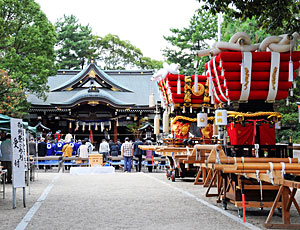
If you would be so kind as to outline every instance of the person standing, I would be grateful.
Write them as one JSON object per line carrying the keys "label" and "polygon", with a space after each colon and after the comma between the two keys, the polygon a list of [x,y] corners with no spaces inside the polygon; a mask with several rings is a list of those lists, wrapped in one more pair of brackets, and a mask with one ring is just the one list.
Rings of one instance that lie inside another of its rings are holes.
{"label": "person standing", "polygon": [[124,172],[131,172],[131,162],[133,155],[133,148],[132,143],[129,142],[129,138],[127,136],[125,139],[125,143],[122,144],[121,149],[121,154],[124,158]]}
{"label": "person standing", "polygon": [[47,144],[47,150],[46,155],[49,156],[53,156],[54,155],[54,151],[55,147],[54,141],[50,141],[50,139]]}
{"label": "person standing", "polygon": [[37,148],[36,141],[35,143],[34,138],[31,138],[28,144],[29,146],[29,155],[31,155],[36,156]]}
{"label": "person standing", "polygon": [[113,156],[118,156],[119,149],[117,144],[113,142],[112,143],[110,146],[110,155]]}
{"label": "person standing", "polygon": [[38,155],[39,157],[43,157],[46,156],[47,150],[47,144],[45,142],[45,138],[41,138],[41,142],[39,143],[38,144]]}
{"label": "person standing", "polygon": [[58,156],[62,156],[63,152],[62,154],[62,151],[64,144],[62,140],[60,140],[56,143],[55,150],[55,154]]}
{"label": "person standing", "polygon": [[92,152],[94,148],[94,147],[91,142],[90,142],[88,138],[85,138],[86,144],[88,147],[88,151],[89,155],[93,153]]}
{"label": "person standing", "polygon": [[103,155],[103,162],[106,162],[107,160],[107,156],[109,155],[110,149],[109,145],[106,140],[107,139],[103,139],[102,142],[99,147],[99,153]]}
{"label": "person standing", "polygon": [[[63,157],[72,157],[73,149],[73,148],[67,141],[66,143],[63,147],[62,151],[63,153]],[[65,169],[68,170],[70,169],[71,165],[67,166],[68,165],[65,165]],[[69,160],[65,160],[65,162],[72,162]]]}
{"label": "person standing", "polygon": [[6,176],[7,183],[11,183],[12,181],[12,149],[11,140],[11,136],[10,134],[6,135],[6,136],[4,141],[2,141],[1,146],[1,151],[2,155],[0,159],[1,163],[5,170],[6,168],[7,170],[7,178]]}
{"label": "person standing", "polygon": [[[87,146],[85,141],[83,140],[81,145],[80,146],[78,150],[79,154],[79,157],[82,158],[88,158],[88,146]],[[86,160],[82,160],[82,163],[86,163],[88,161]]]}
{"label": "person standing", "polygon": [[138,139],[140,138],[136,138],[136,140],[133,145],[134,155],[134,156],[138,158],[138,165],[136,167],[138,172],[141,172],[142,158],[142,153],[143,153],[142,149],[139,148],[140,145],[143,145],[143,142]]}

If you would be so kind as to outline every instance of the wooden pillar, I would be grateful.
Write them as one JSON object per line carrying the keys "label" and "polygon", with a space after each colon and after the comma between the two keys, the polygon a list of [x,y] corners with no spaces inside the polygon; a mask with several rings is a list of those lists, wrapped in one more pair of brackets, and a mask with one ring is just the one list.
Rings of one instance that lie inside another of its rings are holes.
{"label": "wooden pillar", "polygon": [[289,187],[284,186],[282,194],[282,220],[284,224],[290,224],[290,210],[287,210],[287,208],[289,201],[289,191],[290,193]]}
{"label": "wooden pillar", "polygon": [[118,136],[117,127],[117,121],[114,121],[114,141],[116,144],[117,140],[117,134]]}

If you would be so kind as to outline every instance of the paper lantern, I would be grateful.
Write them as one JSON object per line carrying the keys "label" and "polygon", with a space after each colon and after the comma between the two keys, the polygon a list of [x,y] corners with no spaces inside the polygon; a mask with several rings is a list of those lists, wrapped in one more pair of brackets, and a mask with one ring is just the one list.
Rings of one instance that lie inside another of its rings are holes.
{"label": "paper lantern", "polygon": [[168,133],[169,131],[169,117],[168,110],[166,109],[163,114],[163,133]]}
{"label": "paper lantern", "polygon": [[218,125],[227,125],[227,110],[221,109],[217,109],[215,112],[215,124]]}
{"label": "paper lantern", "polygon": [[207,120],[207,114],[205,113],[198,113],[197,116],[197,127],[203,128],[201,127],[206,127],[208,123]]}
{"label": "paper lantern", "polygon": [[157,113],[154,118],[154,134],[158,135],[160,132],[160,123],[159,116]]}
{"label": "paper lantern", "polygon": [[149,95],[149,107],[152,108],[150,107],[155,107],[155,98],[154,93],[153,93]]}

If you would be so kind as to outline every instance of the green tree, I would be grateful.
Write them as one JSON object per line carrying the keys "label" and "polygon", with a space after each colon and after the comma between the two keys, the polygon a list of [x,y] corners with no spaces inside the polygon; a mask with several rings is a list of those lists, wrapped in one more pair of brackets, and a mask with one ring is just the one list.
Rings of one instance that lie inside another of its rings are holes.
{"label": "green tree", "polygon": [[24,91],[19,84],[15,81],[9,76],[8,77],[8,73],[3,70],[0,69],[0,101],[1,99],[0,108],[0,114],[8,115],[9,116],[14,117],[21,118],[27,113],[29,106],[26,99],[26,95]]}
{"label": "green tree", "polygon": [[224,41],[229,41],[230,39],[235,33],[240,32],[246,32],[251,38],[251,42],[254,43],[258,43],[262,41],[266,37],[270,36],[265,29],[259,27],[258,23],[255,17],[249,18],[248,18],[243,21],[241,19],[237,19],[233,17],[229,14],[229,15],[225,14],[223,17],[223,21],[221,25],[221,40]]}
{"label": "green tree", "polygon": [[45,98],[45,91],[48,89],[46,84],[47,82],[48,76],[55,74],[56,70],[54,63],[55,57],[54,45],[56,41],[56,36],[55,29],[41,10],[39,5],[32,0],[24,0],[20,1],[16,0],[0,0],[0,68],[7,70],[9,75],[16,81],[21,84],[21,88],[40,97]]}
{"label": "green tree", "polygon": [[84,26],[79,23],[77,18],[73,15],[68,16],[64,15],[64,17],[57,20],[55,24],[56,32],[57,30],[58,40],[56,45],[57,49],[57,61],[60,68],[65,69],[76,69],[83,68],[84,66],[92,56],[95,52],[93,40],[92,30],[89,25]]}
{"label": "green tree", "polygon": [[204,4],[202,9],[209,10],[214,14],[221,12],[227,14],[229,14],[233,17],[238,19],[239,18],[243,21],[254,16],[256,16],[259,27],[262,27],[274,35],[280,33],[285,32],[290,33],[300,30],[300,21],[299,17],[300,11],[300,6],[299,1],[295,0],[200,0],[196,0]]}
{"label": "green tree", "polygon": [[168,62],[173,63],[179,63],[181,66],[181,73],[186,74],[194,74],[194,63],[196,59],[196,65],[199,72],[197,73],[204,71],[204,65],[208,60],[207,56],[200,59],[195,58],[197,50],[199,50],[208,48],[208,41],[216,37],[217,29],[217,18],[211,14],[206,11],[197,10],[191,19],[188,27],[181,29],[173,28],[169,30],[173,33],[171,36],[164,36],[165,40],[166,40],[173,46],[167,48],[163,50],[163,54],[167,59]]}

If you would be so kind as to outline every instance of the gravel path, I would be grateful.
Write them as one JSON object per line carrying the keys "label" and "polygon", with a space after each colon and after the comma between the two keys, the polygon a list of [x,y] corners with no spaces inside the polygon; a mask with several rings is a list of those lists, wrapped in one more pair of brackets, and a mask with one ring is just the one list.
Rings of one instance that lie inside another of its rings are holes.
{"label": "gravel path", "polygon": [[[237,215],[236,208],[229,204],[227,213],[231,218],[221,213],[221,205],[216,203],[216,198],[205,198],[206,188],[194,185],[190,182],[177,179],[175,183],[166,180],[165,173],[122,173],[117,171],[114,175],[94,175],[74,176],[67,173],[60,174],[54,173],[40,173],[37,181],[33,182],[30,196],[27,196],[27,208],[22,208],[22,189],[18,190],[17,209],[11,210],[11,190],[9,188],[6,200],[0,199],[0,229],[15,229],[29,210],[47,187],[51,184],[53,179],[59,175],[48,195],[30,221],[26,229],[232,229],[248,229],[246,226],[235,220]],[[263,228],[263,224],[268,214],[268,210],[260,211],[256,209],[247,209],[247,220],[251,225],[247,226],[253,229],[257,228]],[[294,209],[291,214],[293,223],[299,221],[299,217]],[[280,223],[281,218],[275,214],[274,221]],[[208,207],[202,201],[209,203]],[[299,201],[299,195],[295,198]]]}

